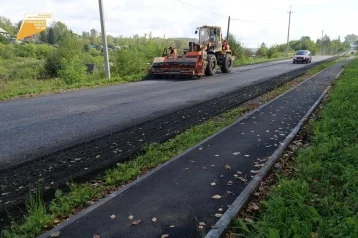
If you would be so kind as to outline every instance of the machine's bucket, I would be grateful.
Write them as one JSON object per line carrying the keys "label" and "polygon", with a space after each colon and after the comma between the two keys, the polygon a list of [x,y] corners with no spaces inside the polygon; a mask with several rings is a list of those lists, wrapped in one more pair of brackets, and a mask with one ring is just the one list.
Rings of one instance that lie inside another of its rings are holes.
{"label": "machine's bucket", "polygon": [[153,77],[162,76],[188,76],[192,77],[195,76],[199,76],[201,75],[200,62],[198,62],[198,57],[192,57],[178,56],[176,57],[156,57],[153,62],[152,68],[150,73],[151,73]]}

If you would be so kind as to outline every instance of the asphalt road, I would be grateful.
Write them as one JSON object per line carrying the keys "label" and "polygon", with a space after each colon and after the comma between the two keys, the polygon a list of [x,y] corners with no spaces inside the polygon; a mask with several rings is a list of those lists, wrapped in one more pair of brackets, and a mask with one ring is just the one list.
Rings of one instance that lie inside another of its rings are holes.
{"label": "asphalt road", "polygon": [[[278,75],[305,66],[305,64],[292,64],[290,59],[277,62],[272,62],[235,68],[231,74],[219,74],[214,77],[207,77],[200,80],[150,80],[114,86],[65,93],[28,99],[22,99],[0,103],[0,167],[5,168],[42,155],[69,147],[122,129],[126,127],[146,120],[187,106],[193,103],[206,100],[266,78]],[[312,63],[329,58],[328,56],[313,57]]]}

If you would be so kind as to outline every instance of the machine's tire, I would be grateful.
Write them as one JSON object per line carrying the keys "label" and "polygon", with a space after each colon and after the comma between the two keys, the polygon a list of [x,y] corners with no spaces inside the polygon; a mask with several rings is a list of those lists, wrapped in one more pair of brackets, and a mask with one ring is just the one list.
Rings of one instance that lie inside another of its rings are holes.
{"label": "machine's tire", "polygon": [[222,73],[230,73],[232,69],[233,64],[232,59],[232,58],[231,54],[227,54],[224,56],[223,63],[221,66],[221,69]]}
{"label": "machine's tire", "polygon": [[216,55],[208,55],[207,58],[208,63],[206,68],[205,71],[205,75],[207,76],[211,76],[215,75],[216,71],[217,64],[217,60],[215,56]]}

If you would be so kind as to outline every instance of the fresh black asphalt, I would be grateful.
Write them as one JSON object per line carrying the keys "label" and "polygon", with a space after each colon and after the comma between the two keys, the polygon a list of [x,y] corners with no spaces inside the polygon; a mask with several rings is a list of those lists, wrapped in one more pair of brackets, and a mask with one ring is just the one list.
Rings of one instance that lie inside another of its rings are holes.
{"label": "fresh black asphalt", "polygon": [[[235,68],[231,74],[190,81],[150,80],[114,86],[65,93],[28,99],[22,99],[0,103],[0,168],[4,168],[37,158],[51,152],[57,151],[97,138],[150,119],[188,106],[194,103],[201,102],[265,78],[283,73],[306,65],[293,65],[289,59],[278,62],[272,62]],[[329,57],[315,57],[313,62],[328,58]]]}
{"label": "fresh black asphalt", "polygon": [[[10,213],[14,217],[20,216],[24,207],[24,202],[29,190],[38,186],[44,191],[43,198],[47,201],[53,198],[54,190],[58,188],[65,189],[68,181],[87,180],[117,163],[131,159],[141,152],[143,145],[153,143],[160,143],[172,138],[185,130],[210,118],[226,111],[279,86],[295,78],[321,62],[320,60],[304,67],[300,66],[282,74],[264,78],[255,81],[230,93],[226,93],[207,101],[199,103],[195,102],[180,110],[171,109],[173,113],[157,112],[162,115],[149,120],[150,116],[144,123],[135,124],[135,116],[132,121],[135,125],[118,131],[114,129],[110,134],[84,143],[79,142],[75,146],[36,158],[30,158],[30,150],[28,156],[20,160],[14,159],[11,167],[0,165],[0,216]],[[239,67],[234,70],[242,72],[254,69],[277,67],[288,63],[287,59],[286,61],[273,62]],[[0,219],[0,228],[9,222]],[[61,143],[61,137],[54,141],[48,143]],[[84,122],[97,119],[93,118],[83,118]],[[213,78],[224,78],[228,75],[220,75]],[[21,145],[22,141],[19,140],[14,146]],[[123,122],[118,120],[117,124],[123,126]],[[88,128],[89,131],[95,131],[97,128]],[[163,85],[174,81],[163,81]],[[204,85],[207,81],[197,81]],[[46,122],[50,128],[51,122]],[[26,143],[34,143],[37,141],[30,141]],[[49,149],[45,144],[43,148]],[[188,81],[189,85],[194,81]],[[44,139],[47,135],[43,133]],[[97,103],[101,105],[101,100]],[[16,161],[21,163],[16,165]],[[199,94],[204,92],[198,91]]]}
{"label": "fresh black asphalt", "polygon": [[[60,227],[60,237],[93,237],[95,233],[102,238],[111,237],[141,237],[159,237],[163,234],[169,234],[169,237],[202,237],[198,227],[200,222],[205,222],[205,233],[215,224],[218,219],[215,214],[219,213],[223,214],[227,208],[244,188],[246,183],[241,179],[246,178],[248,182],[258,169],[265,159],[271,155],[323,92],[332,82],[346,62],[342,62],[331,67],[279,98],[215,136],[177,158],[141,181],[130,187],[107,202],[93,210],[66,226]],[[131,225],[130,215],[141,221],[138,225]],[[213,195],[221,195],[221,199],[212,199]],[[151,221],[154,216],[159,220],[156,224]],[[117,216],[112,220],[111,215]],[[232,181],[231,186],[227,185]],[[215,182],[215,186],[210,185]],[[224,211],[219,211],[220,207]]]}

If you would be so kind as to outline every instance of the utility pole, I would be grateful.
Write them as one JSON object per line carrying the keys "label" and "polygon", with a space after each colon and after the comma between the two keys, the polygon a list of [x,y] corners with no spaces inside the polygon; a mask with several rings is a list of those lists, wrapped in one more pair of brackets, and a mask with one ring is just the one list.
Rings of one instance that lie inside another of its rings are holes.
{"label": "utility pole", "polygon": [[337,50],[338,40],[338,38],[335,45],[335,54],[337,54]]}
{"label": "utility pole", "polygon": [[322,31],[321,44],[320,54],[322,57],[322,53],[323,41],[323,29]]}
{"label": "utility pole", "polygon": [[229,35],[230,21],[230,15],[228,18],[228,25],[227,34],[227,38],[226,38],[228,42],[229,40]]}
{"label": "utility pole", "polygon": [[104,18],[104,14],[103,9],[102,0],[99,0],[99,5],[100,17],[101,25],[102,37],[103,53],[104,51],[105,74],[107,79],[110,79],[110,70],[109,63],[108,50],[106,34],[105,27]]}
{"label": "utility pole", "polygon": [[288,56],[289,45],[289,41],[290,27],[291,15],[293,12],[291,10],[292,7],[290,5],[290,11],[288,12],[289,14],[289,20],[288,29],[287,42],[286,55]]}

